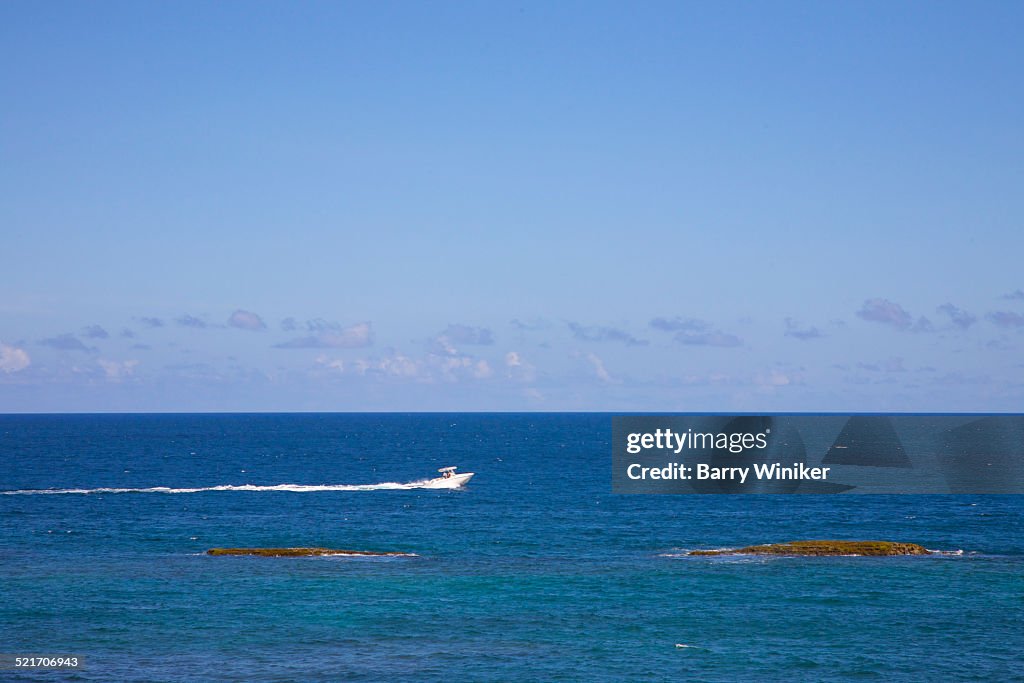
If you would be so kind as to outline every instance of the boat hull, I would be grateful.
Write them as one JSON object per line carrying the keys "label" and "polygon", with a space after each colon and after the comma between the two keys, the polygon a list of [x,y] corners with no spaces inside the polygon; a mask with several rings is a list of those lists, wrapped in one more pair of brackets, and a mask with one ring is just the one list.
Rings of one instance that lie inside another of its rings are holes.
{"label": "boat hull", "polygon": [[474,475],[474,473],[458,473],[448,478],[440,477],[426,481],[422,486],[423,488],[438,489],[452,489],[459,488],[466,484]]}

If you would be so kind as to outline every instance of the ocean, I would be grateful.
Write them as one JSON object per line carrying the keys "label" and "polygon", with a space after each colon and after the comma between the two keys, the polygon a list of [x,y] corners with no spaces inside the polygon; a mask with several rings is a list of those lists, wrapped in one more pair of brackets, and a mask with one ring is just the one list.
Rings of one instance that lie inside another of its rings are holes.
{"label": "ocean", "polygon": [[[86,664],[79,671],[0,671],[1,680],[80,681],[503,681],[1024,680],[1024,500],[1020,496],[914,495],[612,495],[610,414],[454,414],[6,415],[0,423],[0,654],[80,654]],[[686,557],[686,550],[816,538],[899,540],[945,552],[927,557],[863,558]],[[206,549],[227,546],[311,546],[406,553],[396,557],[210,557]],[[431,490],[408,486],[451,464],[476,475],[463,490]]]}

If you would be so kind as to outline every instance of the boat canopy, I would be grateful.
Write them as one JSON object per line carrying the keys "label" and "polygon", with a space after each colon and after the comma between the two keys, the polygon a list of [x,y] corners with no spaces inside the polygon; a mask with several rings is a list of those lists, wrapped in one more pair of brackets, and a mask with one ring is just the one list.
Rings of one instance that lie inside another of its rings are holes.
{"label": "boat canopy", "polygon": [[453,472],[458,468],[455,466],[451,466],[449,467],[445,467],[438,469],[438,472],[444,473],[445,472]]}

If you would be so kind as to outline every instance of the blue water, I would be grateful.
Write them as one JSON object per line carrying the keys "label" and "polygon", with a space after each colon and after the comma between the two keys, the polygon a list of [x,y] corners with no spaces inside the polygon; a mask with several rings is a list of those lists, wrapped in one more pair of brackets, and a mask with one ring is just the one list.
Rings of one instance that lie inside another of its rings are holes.
{"label": "blue water", "polygon": [[[238,491],[0,495],[0,653],[80,653],[88,666],[80,672],[0,673],[0,679],[116,681],[545,680],[1024,680],[1024,501],[1014,496],[620,496],[610,494],[610,415],[484,414],[329,415],[0,416],[0,490],[124,488],[302,484],[356,485],[420,480],[446,464],[478,473],[465,490]],[[964,554],[905,558],[690,558],[673,556],[690,549],[812,538],[893,539]],[[314,546],[407,552],[416,556],[388,558],[267,558],[206,556],[210,546]]]}

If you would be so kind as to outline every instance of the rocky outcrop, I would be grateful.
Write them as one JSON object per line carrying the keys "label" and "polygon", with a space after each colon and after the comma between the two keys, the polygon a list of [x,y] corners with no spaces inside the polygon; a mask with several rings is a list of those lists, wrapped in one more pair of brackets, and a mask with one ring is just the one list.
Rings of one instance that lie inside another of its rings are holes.
{"label": "rocky outcrop", "polygon": [[886,541],[808,540],[774,544],[756,545],[733,549],[701,550],[690,551],[690,555],[702,556],[739,555],[816,556],[888,556],[927,555],[932,553],[919,544]]}
{"label": "rocky outcrop", "polygon": [[289,548],[213,548],[208,550],[206,554],[215,556],[236,555],[279,557],[321,556],[328,555],[373,556],[408,556],[408,553],[392,552],[381,552],[357,550],[335,549],[316,547],[291,547]]}

